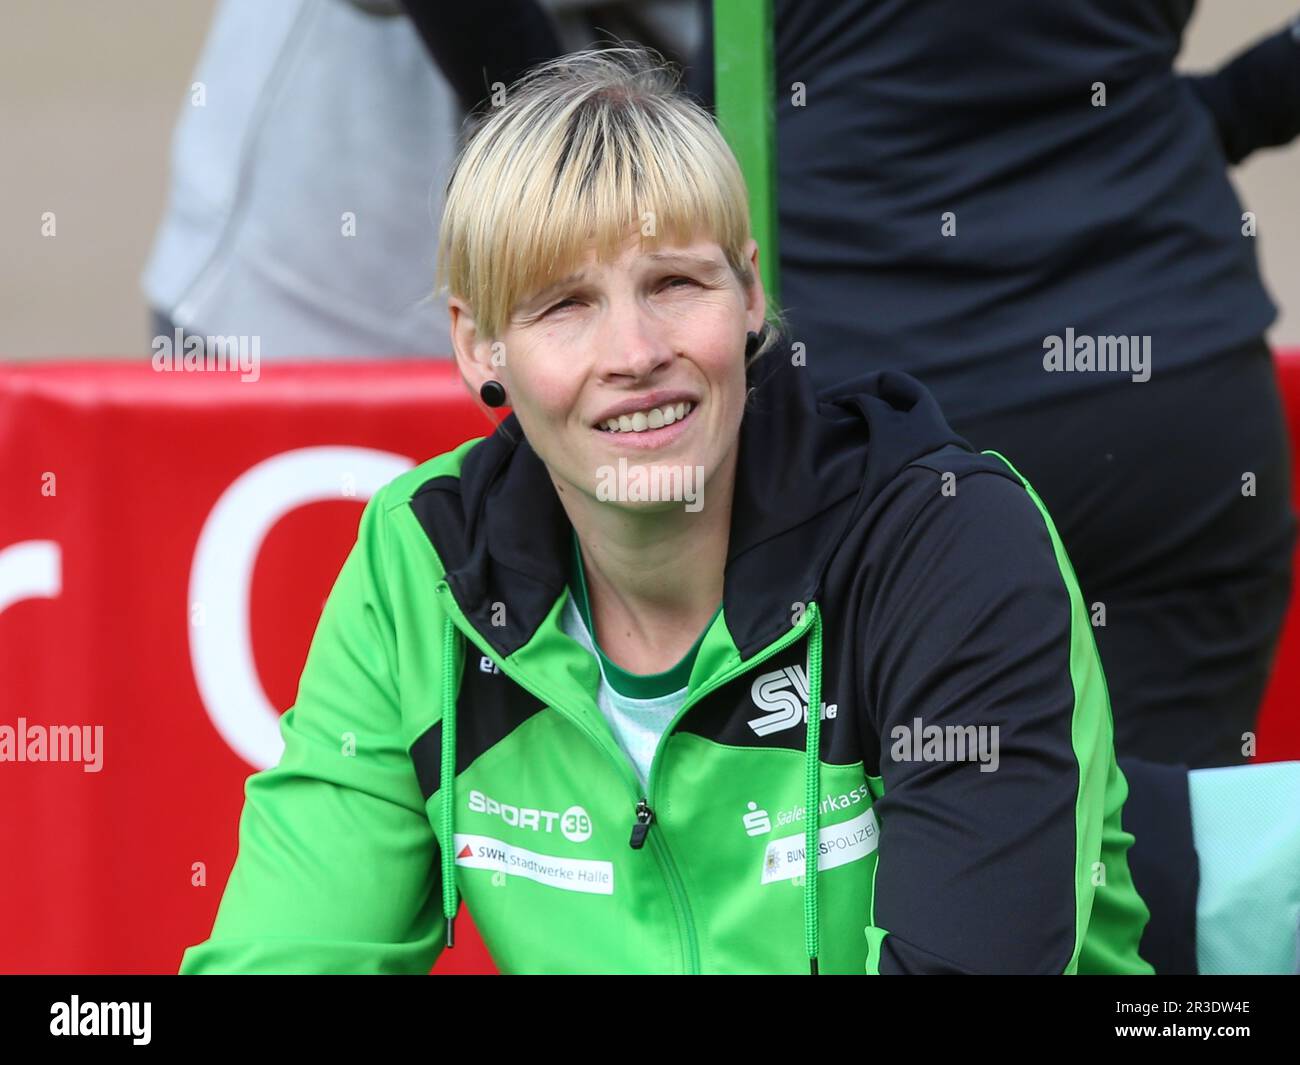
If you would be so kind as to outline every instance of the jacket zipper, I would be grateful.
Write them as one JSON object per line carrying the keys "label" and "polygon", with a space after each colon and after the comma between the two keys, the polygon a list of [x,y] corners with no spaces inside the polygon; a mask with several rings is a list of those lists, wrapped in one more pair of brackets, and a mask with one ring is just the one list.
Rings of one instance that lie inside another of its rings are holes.
{"label": "jacket zipper", "polygon": [[[593,743],[614,761],[636,800],[630,846],[639,850],[648,838],[659,863],[687,943],[687,973],[698,974],[700,970],[697,939],[684,886],[668,846],[661,833],[649,834],[654,815],[649,799],[655,797],[657,779],[655,773],[664,743],[657,744],[648,776],[647,797],[641,794],[639,779],[630,763],[606,750],[599,737],[585,722],[565,714]],[[666,738],[688,710],[703,697],[775,654],[799,638],[807,627],[811,610],[816,604],[810,604],[797,625],[788,633],[748,660],[738,664],[688,698],[662,734]],[[464,617],[445,580],[441,580],[435,588],[436,593],[446,597],[450,615],[460,631],[510,678],[546,705],[557,708],[560,702],[540,687],[526,680],[499,658]]]}
{"label": "jacket zipper", "polygon": [[[705,696],[766,660],[798,639],[806,629],[815,604],[810,604],[801,617],[797,626],[749,659],[741,662],[706,685],[687,699],[666,728],[652,758],[648,779],[649,797],[657,799],[657,769],[662,751],[668,738],[680,719]],[[698,947],[688,898],[679,873],[662,833],[656,833],[653,839],[660,845],[663,859],[671,873],[667,878],[674,901],[683,917],[691,956],[695,967],[693,971],[698,971]],[[645,798],[637,804],[637,822],[633,827],[631,844],[634,848],[642,846],[654,817],[653,809]]]}
{"label": "jacket zipper", "polygon": [[[706,696],[737,677],[749,671],[800,638],[808,627],[812,611],[817,608],[815,603],[810,603],[801,616],[799,623],[782,636],[749,659],[741,661],[734,667],[704,686],[687,699],[662,734],[667,737],[690,708]],[[656,779],[655,773],[664,744],[660,743],[656,748],[652,761],[648,778],[649,791],[654,798]]]}

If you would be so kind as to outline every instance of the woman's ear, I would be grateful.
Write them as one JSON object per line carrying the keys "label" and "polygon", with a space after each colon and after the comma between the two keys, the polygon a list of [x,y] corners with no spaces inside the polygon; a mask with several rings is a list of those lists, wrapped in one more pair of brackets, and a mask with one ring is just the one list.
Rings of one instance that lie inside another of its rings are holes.
{"label": "woman's ear", "polygon": [[746,247],[751,271],[752,283],[746,295],[746,307],[749,329],[756,332],[761,331],[766,316],[766,298],[760,270],[759,249],[757,242],[751,237]]}
{"label": "woman's ear", "polygon": [[496,376],[490,361],[491,345],[480,337],[470,309],[460,297],[450,296],[448,304],[451,327],[450,332],[453,350],[460,372],[474,394],[478,394],[483,384]]}

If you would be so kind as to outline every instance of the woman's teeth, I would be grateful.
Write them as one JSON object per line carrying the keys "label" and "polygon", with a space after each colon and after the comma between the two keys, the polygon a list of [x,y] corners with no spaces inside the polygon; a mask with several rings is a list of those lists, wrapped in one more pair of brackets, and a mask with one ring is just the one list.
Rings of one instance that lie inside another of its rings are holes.
{"label": "woman's teeth", "polygon": [[623,415],[607,420],[600,425],[601,430],[613,432],[640,432],[650,429],[657,429],[682,419],[693,409],[694,403],[684,402]]}

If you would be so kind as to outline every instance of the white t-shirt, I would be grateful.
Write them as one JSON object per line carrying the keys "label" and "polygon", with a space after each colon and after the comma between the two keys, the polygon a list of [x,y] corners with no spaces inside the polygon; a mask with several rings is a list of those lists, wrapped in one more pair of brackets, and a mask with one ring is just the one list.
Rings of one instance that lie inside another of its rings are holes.
{"label": "white t-shirt", "polygon": [[621,695],[608,682],[603,664],[573,596],[569,595],[562,613],[561,625],[565,632],[576,640],[595,657],[602,675],[597,700],[601,712],[609,722],[619,745],[632,762],[644,787],[648,788],[648,778],[653,758],[661,737],[685,701],[688,689],[685,685],[677,691],[660,697],[643,699]]}

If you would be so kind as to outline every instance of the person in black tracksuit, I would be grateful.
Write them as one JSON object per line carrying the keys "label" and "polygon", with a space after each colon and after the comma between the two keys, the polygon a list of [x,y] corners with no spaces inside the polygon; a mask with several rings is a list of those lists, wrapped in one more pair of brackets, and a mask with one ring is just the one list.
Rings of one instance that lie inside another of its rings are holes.
{"label": "person in black tracksuit", "polygon": [[[1171,71],[1193,0],[1081,0],[1066,5],[1007,0],[965,5],[940,0],[777,0],[775,35],[782,303],[819,389],[877,368],[902,368],[928,385],[954,428],[976,446],[1005,453],[1040,492],[1060,530],[1090,607],[1110,689],[1120,755],[1199,768],[1244,763],[1288,598],[1294,524],[1285,426],[1265,331],[1277,313],[1259,278],[1253,233],[1267,227],[1245,215],[1224,171],[1256,148],[1286,143],[1300,131],[1300,32],[1289,28],[1262,41],[1215,74],[1186,78]],[[1083,335],[1148,338],[1148,373],[1048,370],[1050,345]],[[688,87],[712,104],[711,65],[697,62]]]}

